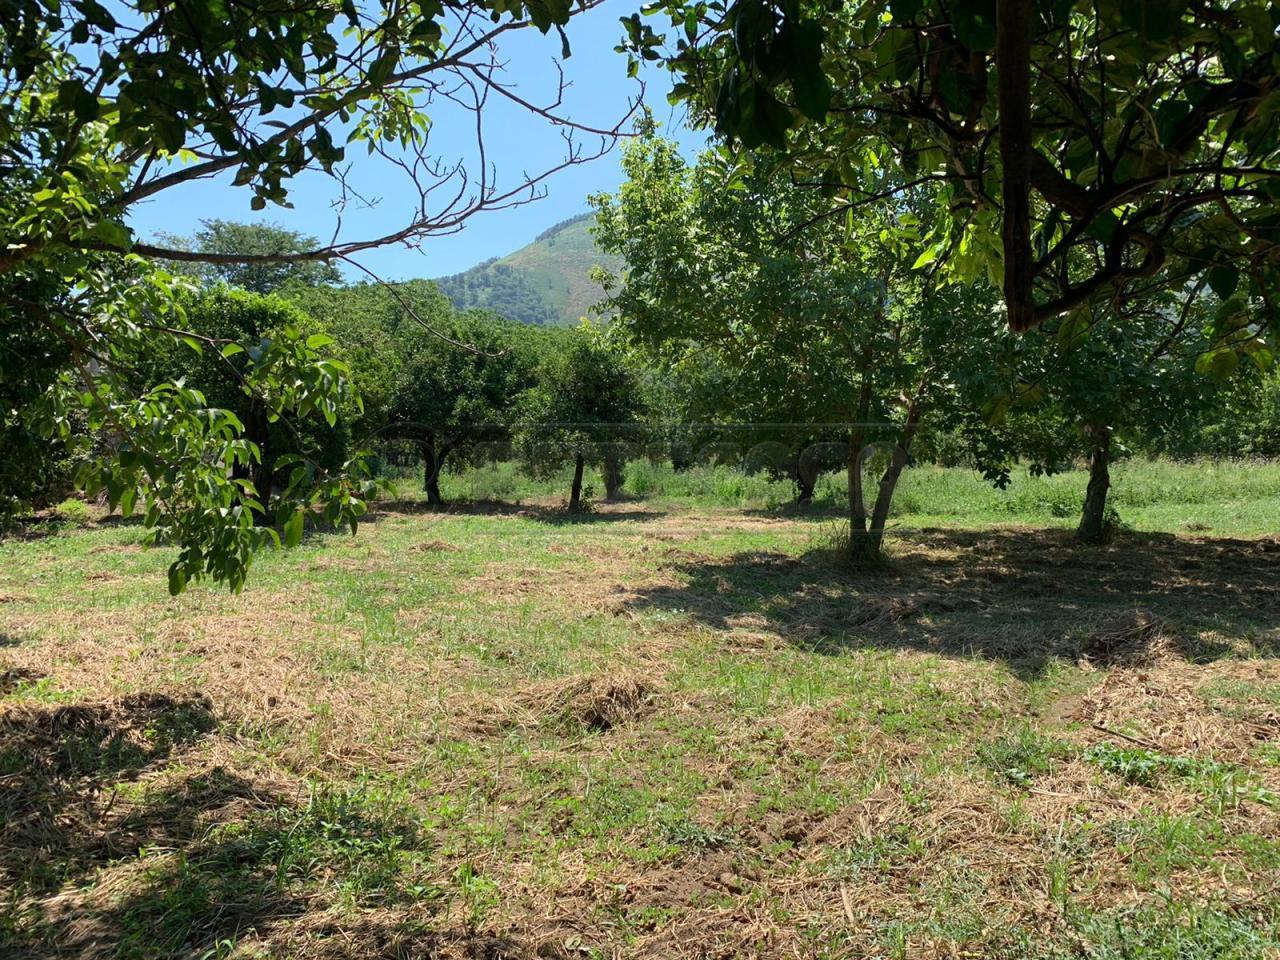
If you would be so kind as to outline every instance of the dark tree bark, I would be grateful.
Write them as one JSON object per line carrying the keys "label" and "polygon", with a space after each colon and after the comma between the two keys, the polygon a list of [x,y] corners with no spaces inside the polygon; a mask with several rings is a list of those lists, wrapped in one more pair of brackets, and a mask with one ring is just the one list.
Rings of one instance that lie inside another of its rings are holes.
{"label": "dark tree bark", "polygon": [[584,465],[584,457],[581,452],[576,456],[575,467],[571,490],[571,494],[568,506],[569,512],[578,512],[581,508],[581,494]]}
{"label": "dark tree bark", "polygon": [[[250,462],[243,471],[243,475],[253,484],[257,498],[264,508],[268,507],[272,491],[274,476],[273,462],[276,457],[270,445],[270,424],[262,403],[255,398],[250,404],[245,419],[245,438],[258,446],[260,458],[259,462]],[[272,522],[267,513],[259,514],[256,521],[258,525],[268,525]]]}
{"label": "dark tree bark", "polygon": [[444,507],[445,503],[439,489],[439,478],[445,454],[442,450],[438,452],[433,438],[422,442],[421,447],[424,463],[424,491],[426,492],[428,505],[432,507]]}
{"label": "dark tree bark", "polygon": [[811,504],[814,495],[816,478],[808,474],[801,468],[794,478],[797,489],[797,505],[804,506]]}
{"label": "dark tree bark", "polygon": [[1110,483],[1109,474],[1109,461],[1111,434],[1109,427],[1093,424],[1085,427],[1084,432],[1090,447],[1090,475],[1080,523],[1077,532],[1078,539],[1087,544],[1102,544],[1107,538],[1106,506]]}
{"label": "dark tree bark", "polygon": [[[860,514],[858,518],[859,524],[854,527],[850,545],[852,559],[856,562],[874,561],[880,558],[887,524],[894,494],[902,472],[909,461],[911,445],[920,427],[921,403],[919,394],[907,406],[907,418],[899,433],[893,454],[880,480],[868,527],[860,482],[857,497]],[[858,478],[862,474],[859,463]]]}
{"label": "dark tree bark", "polygon": [[602,459],[602,473],[606,495],[607,500],[615,500],[621,492],[624,482],[624,463],[621,457],[611,454]]}

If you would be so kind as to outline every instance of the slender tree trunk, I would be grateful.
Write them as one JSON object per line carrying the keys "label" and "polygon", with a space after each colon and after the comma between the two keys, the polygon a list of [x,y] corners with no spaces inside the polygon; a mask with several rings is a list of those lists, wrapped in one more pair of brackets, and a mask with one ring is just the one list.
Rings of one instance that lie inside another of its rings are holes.
{"label": "slender tree trunk", "polygon": [[424,462],[424,491],[426,492],[428,505],[432,507],[441,507],[445,506],[439,487],[439,476],[443,465],[444,453],[438,452],[433,438],[425,441],[421,444],[421,448]]}
{"label": "slender tree trunk", "polygon": [[1031,106],[1030,102],[1031,46],[1035,17],[1033,0],[997,0],[996,58],[998,83],[997,100],[999,115],[998,143],[1002,165],[1002,238],[1004,266],[1003,286],[1010,328],[1017,333],[1030,329],[1036,323],[1033,290],[1034,269],[1031,232],[1030,188],[1032,141]]}
{"label": "slender tree trunk", "polygon": [[856,421],[850,432],[847,465],[848,495],[850,518],[850,531],[849,548],[852,558],[857,559],[867,556],[867,514],[862,481],[862,455],[866,440],[866,422],[869,414],[870,388],[869,380],[864,376],[855,415]]}
{"label": "slender tree trunk", "polygon": [[876,498],[872,510],[868,529],[866,525],[865,506],[863,510],[861,535],[854,538],[851,544],[852,558],[858,562],[874,561],[880,557],[894,493],[902,472],[909,460],[910,448],[920,425],[921,408],[920,395],[908,403],[906,420],[899,433],[893,454],[879,482]]}
{"label": "slender tree trunk", "polygon": [[609,454],[602,460],[602,472],[607,500],[615,500],[621,491],[624,483],[624,464],[620,456]]}
{"label": "slender tree trunk", "polygon": [[801,506],[806,506],[811,504],[814,495],[815,487],[815,478],[802,470],[798,470],[795,477],[797,489],[797,504]]}
{"label": "slender tree trunk", "polygon": [[1111,435],[1109,427],[1092,424],[1085,427],[1084,432],[1090,446],[1090,476],[1077,536],[1083,542],[1089,544],[1102,544],[1107,537],[1106,506],[1110,483],[1109,472],[1109,459]]}
{"label": "slender tree trunk", "polygon": [[584,456],[580,452],[576,457],[574,474],[572,483],[571,492],[568,508],[570,512],[578,512],[581,508],[581,494],[584,465]]}
{"label": "slender tree trunk", "polygon": [[920,424],[920,411],[918,406],[913,405],[908,412],[908,419],[901,432],[892,457],[881,479],[872,515],[869,537],[873,554],[879,554],[882,548],[885,531],[892,503],[892,499],[902,472],[909,460],[910,448]]}

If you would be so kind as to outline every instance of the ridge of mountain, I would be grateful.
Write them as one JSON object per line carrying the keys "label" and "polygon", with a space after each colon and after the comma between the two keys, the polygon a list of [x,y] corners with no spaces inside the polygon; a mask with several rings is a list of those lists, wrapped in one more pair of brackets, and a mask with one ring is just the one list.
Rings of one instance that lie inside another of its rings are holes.
{"label": "ridge of mountain", "polygon": [[560,222],[545,230],[530,243],[508,255],[489,259],[466,271],[434,280],[458,308],[485,308],[519,322],[552,325],[571,325],[588,314],[590,307],[603,298],[603,290],[591,277],[592,268],[598,265],[617,271],[621,265],[620,258],[600,252],[590,231],[595,213],[587,212]]}

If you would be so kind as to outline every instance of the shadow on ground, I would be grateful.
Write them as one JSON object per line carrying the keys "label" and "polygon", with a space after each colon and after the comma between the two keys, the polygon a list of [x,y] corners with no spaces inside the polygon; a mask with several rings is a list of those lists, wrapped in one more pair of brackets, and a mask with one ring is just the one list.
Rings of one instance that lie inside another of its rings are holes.
{"label": "shadow on ground", "polygon": [[668,516],[666,512],[631,507],[628,500],[611,501],[602,509],[570,513],[562,503],[513,503],[502,501],[484,500],[452,502],[442,507],[429,506],[424,500],[404,499],[377,501],[371,504],[369,512],[362,522],[376,521],[380,515],[498,516],[524,518],[555,525],[591,524],[629,521],[638,522],[657,520]]}
{"label": "shadow on ground", "polygon": [[799,557],[765,551],[673,560],[665,570],[680,582],[635,590],[622,603],[628,609],[677,611],[708,627],[769,632],[796,646],[827,653],[852,648],[914,649],[1003,660],[1021,674],[1036,675],[1052,658],[1094,658],[1111,663],[1142,657],[1135,645],[1173,642],[1186,657],[1207,658],[1227,652],[1229,640],[1244,638],[1251,653],[1276,656],[1280,615],[1280,540],[1188,539],[1166,534],[1127,534],[1105,548],[1079,546],[1068,531],[1007,529],[978,531],[923,529],[896,543],[894,560],[883,570],[853,571],[830,552],[816,550]]}
{"label": "shadow on ground", "polygon": [[[240,820],[253,811],[279,804],[247,780],[220,767],[187,769],[179,761],[181,752],[212,733],[217,725],[207,699],[140,692],[107,702],[59,705],[17,703],[0,712],[0,913],[0,955],[37,958],[71,956],[201,956],[241,930],[302,910],[255,867],[255,853],[240,837],[217,838],[211,825]],[[132,879],[110,896],[84,897],[83,890],[104,871],[149,849],[163,854],[140,868],[124,867]],[[167,777],[147,782],[167,767]]]}

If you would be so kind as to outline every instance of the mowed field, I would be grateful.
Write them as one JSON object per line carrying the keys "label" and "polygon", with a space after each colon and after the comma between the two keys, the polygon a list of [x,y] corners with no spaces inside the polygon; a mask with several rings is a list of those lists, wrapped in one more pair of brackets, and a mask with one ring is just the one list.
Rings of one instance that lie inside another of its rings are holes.
{"label": "mowed field", "polygon": [[841,491],[828,480],[808,513],[782,506],[785,487],[721,470],[679,475],[641,466],[630,479],[644,496],[567,518],[549,486],[518,490],[509,467],[449,479],[453,496],[524,498],[524,503],[475,502],[432,514],[411,498],[382,502],[356,536],[312,534],[297,551],[264,557],[240,596],[201,586],[176,599],[165,594],[166,549],[143,550],[140,527],[115,521],[39,529],[0,542],[0,957],[715,958],[903,957],[1268,958],[1280,947],[1280,466],[1133,464],[1116,469],[1117,505],[1128,526],[1106,548],[1080,548],[1070,538],[1084,477],[1019,478],[1001,494],[962,470],[909,470],[886,568],[852,573],[827,548]]}

